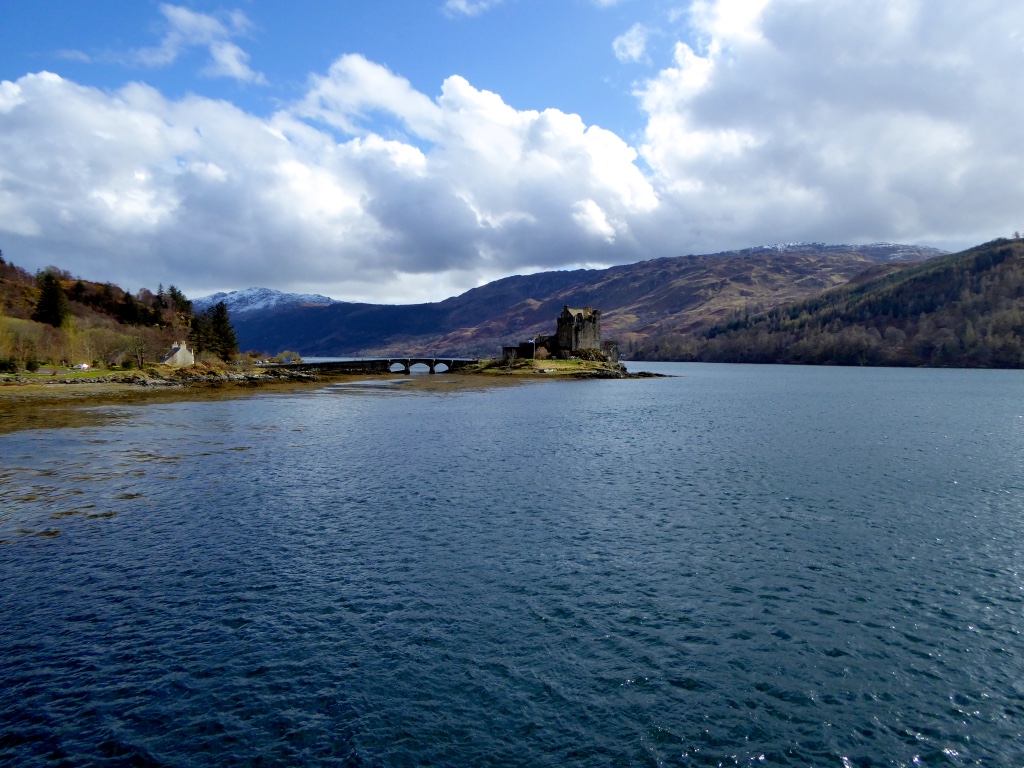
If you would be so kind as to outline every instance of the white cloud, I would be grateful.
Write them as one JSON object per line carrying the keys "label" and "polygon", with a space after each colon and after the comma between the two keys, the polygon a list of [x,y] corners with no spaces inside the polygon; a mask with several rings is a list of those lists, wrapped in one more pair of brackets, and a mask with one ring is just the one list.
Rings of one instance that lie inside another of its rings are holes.
{"label": "white cloud", "polygon": [[213,77],[226,77],[249,83],[266,84],[266,79],[263,74],[253,71],[248,65],[249,55],[232,42],[219,41],[210,45],[211,63],[203,69],[203,74]]}
{"label": "white cloud", "polygon": [[443,9],[448,13],[453,15],[458,14],[469,16],[475,16],[498,5],[502,4],[505,0],[446,0]]}
{"label": "white cloud", "polygon": [[613,41],[612,47],[617,60],[624,62],[639,62],[647,60],[646,47],[650,31],[642,23],[636,23],[628,30]]}
{"label": "white cloud", "polygon": [[[421,298],[426,286],[470,286],[487,277],[581,261],[609,262],[641,258],[629,219],[657,207],[656,195],[635,164],[636,152],[614,135],[556,110],[518,111],[459,77],[448,78],[435,101],[414,90],[405,80],[360,57],[343,57],[323,76],[312,79],[308,95],[291,109],[263,119],[224,103],[193,96],[174,101],[139,83],[109,94],[43,72],[0,85],[0,231],[5,250],[16,263],[58,263],[76,273],[135,285],[173,282],[197,292],[249,283],[325,292],[341,297],[397,301]],[[410,140],[387,139],[366,128],[366,116],[382,114],[406,128]],[[349,132],[341,142],[323,124]]]}
{"label": "white cloud", "polygon": [[771,0],[694,0],[689,11],[694,24],[712,51],[716,51],[723,46],[739,43],[751,43],[760,39],[759,21],[762,13]]}
{"label": "white cloud", "polygon": [[602,208],[595,201],[587,199],[576,203],[572,207],[573,218],[583,230],[602,239],[606,242],[614,243],[616,232]]}
{"label": "white cloud", "polygon": [[229,39],[245,34],[252,25],[241,11],[234,11],[226,15],[223,20],[207,14],[196,12],[184,7],[163,3],[159,8],[169,27],[159,47],[139,49],[134,52],[135,60],[148,66],[165,66],[173,63],[184,50],[193,47],[207,47],[212,61],[203,71],[207,76],[232,78],[244,82],[266,84],[266,79],[262,74],[251,69],[248,64],[249,56]]}
{"label": "white cloud", "polygon": [[57,51],[57,56],[62,59],[70,61],[77,61],[83,63],[89,63],[93,60],[91,56],[79,50],[71,49]]}
{"label": "white cloud", "polygon": [[1024,56],[1019,35],[1024,29],[1024,7],[990,0],[967,6],[952,0],[834,0],[826,4],[800,0],[701,0],[692,4],[689,16],[698,50],[679,42],[672,65],[641,85],[638,94],[648,120],[641,148],[681,242],[694,243],[687,251],[768,241],[807,239],[837,241],[880,239],[964,244],[1010,231],[1024,205],[1024,190],[1017,180],[1024,171],[1024,158],[1017,130],[1024,107],[1006,95],[1017,92]]}
{"label": "white cloud", "polygon": [[[614,134],[557,109],[520,110],[457,75],[446,79],[436,94],[424,94],[399,75],[359,55],[342,56],[326,72],[311,77],[304,93],[269,118],[249,114],[225,102],[191,96],[174,101],[141,83],[104,93],[43,72],[0,83],[0,245],[12,260],[33,268],[55,263],[86,276],[138,286],[173,282],[197,293],[256,285],[383,301],[423,300],[500,275],[582,263],[600,264],[793,240],[926,242],[962,246],[1022,228],[1024,161],[1018,127],[1024,120],[1024,104],[1014,97],[1024,65],[1024,8],[992,0],[966,5],[949,0],[762,0],[705,0],[690,5],[688,41],[676,44],[672,61],[636,89],[646,124],[637,150]],[[180,33],[209,47],[230,42],[219,30],[244,29],[245,19],[186,13]],[[246,61],[225,48],[221,66]]]}
{"label": "white cloud", "polygon": [[351,134],[361,134],[367,131],[358,125],[374,113],[386,113],[397,117],[404,122],[411,132],[431,139],[436,137],[441,119],[440,110],[430,98],[416,91],[408,81],[391,73],[387,68],[356,55],[345,55],[334,62],[326,75],[311,77],[308,92],[296,111],[304,117],[317,119]]}
{"label": "white cloud", "polygon": [[0,84],[0,113],[5,113],[10,111],[24,103],[24,98],[22,90],[18,84],[8,81],[2,81]]}

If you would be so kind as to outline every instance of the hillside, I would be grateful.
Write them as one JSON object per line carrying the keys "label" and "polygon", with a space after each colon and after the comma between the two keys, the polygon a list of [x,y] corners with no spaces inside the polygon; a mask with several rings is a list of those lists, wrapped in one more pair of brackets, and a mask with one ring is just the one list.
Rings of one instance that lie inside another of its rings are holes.
{"label": "hillside", "polygon": [[701,256],[664,258],[600,270],[559,271],[504,278],[441,302],[413,305],[336,304],[328,306],[293,306],[275,310],[250,312],[233,320],[242,349],[298,348],[304,355],[377,355],[398,354],[491,355],[501,346],[552,331],[555,318],[564,304],[601,308],[604,336],[617,338],[627,354],[653,336],[687,332],[722,319],[739,308],[754,305],[763,308],[806,297],[865,275],[885,274],[944,252],[933,249],[891,244],[859,245],[788,244]]}
{"label": "hillside", "polygon": [[[145,289],[132,294],[114,285],[77,279],[65,271],[53,266],[36,276],[8,262],[0,254],[0,370],[10,372],[45,364],[120,366],[131,363],[139,366],[160,356],[170,348],[171,342],[188,336],[192,310],[184,296],[172,286],[166,293],[161,287],[154,293]],[[60,295],[56,318],[43,319],[38,312],[47,281]]]}
{"label": "hillside", "polygon": [[1000,239],[955,255],[938,258],[910,268],[832,290],[815,297],[783,305],[766,312],[736,314],[726,322],[700,332],[666,334],[641,346],[637,354],[648,359],[773,363],[1024,368],[1024,241]]}

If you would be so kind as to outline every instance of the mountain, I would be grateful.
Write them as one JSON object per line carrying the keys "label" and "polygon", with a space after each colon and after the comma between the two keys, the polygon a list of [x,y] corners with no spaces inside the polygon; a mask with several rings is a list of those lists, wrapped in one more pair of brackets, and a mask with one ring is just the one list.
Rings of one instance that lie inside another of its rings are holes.
{"label": "mountain", "polygon": [[882,243],[864,246],[800,243],[758,247],[709,255],[663,258],[599,270],[556,271],[504,278],[440,302],[414,305],[333,304],[316,306],[290,305],[231,314],[241,348],[268,351],[297,348],[305,355],[337,355],[366,356],[407,354],[492,355],[499,346],[554,331],[554,319],[565,304],[601,308],[604,337],[618,339],[627,353],[654,336],[691,331],[717,321],[744,306],[768,307],[817,294],[828,288],[906,268],[907,264],[944,254],[936,249]]}
{"label": "mountain", "polygon": [[671,334],[647,341],[637,350],[640,356],[655,359],[772,363],[1024,368],[1024,240],[999,239],[954,255],[933,259],[922,264],[830,290],[812,298],[778,306],[766,312],[742,312],[713,327],[689,334]]}
{"label": "mountain", "polygon": [[201,312],[222,301],[226,304],[230,314],[236,316],[252,312],[271,310],[294,306],[324,306],[337,303],[343,303],[329,297],[316,294],[292,294],[266,288],[255,287],[226,293],[221,292],[191,300],[195,312]]}

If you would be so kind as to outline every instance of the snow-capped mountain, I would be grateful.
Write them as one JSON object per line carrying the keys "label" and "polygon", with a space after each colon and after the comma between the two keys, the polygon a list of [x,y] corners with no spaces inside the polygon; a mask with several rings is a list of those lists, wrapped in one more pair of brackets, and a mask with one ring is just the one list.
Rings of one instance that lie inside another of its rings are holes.
{"label": "snow-capped mountain", "polygon": [[775,253],[797,255],[817,255],[845,253],[856,254],[879,263],[894,262],[913,262],[925,260],[948,254],[950,252],[931,247],[878,242],[864,245],[841,244],[835,245],[818,242],[792,242],[758,246],[714,255],[730,257]]}
{"label": "snow-capped mountain", "polygon": [[223,301],[231,315],[239,315],[259,310],[263,311],[293,306],[326,305],[344,303],[326,296],[315,294],[292,294],[266,288],[253,287],[242,290],[217,293],[192,300],[194,311],[201,312]]}

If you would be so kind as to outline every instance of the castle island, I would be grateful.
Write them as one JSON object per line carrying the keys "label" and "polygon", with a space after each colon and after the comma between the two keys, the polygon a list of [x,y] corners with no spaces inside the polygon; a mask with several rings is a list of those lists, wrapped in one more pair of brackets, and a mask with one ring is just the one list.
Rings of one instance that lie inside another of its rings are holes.
{"label": "castle island", "polygon": [[542,335],[514,346],[503,346],[501,359],[532,359],[541,360],[554,359],[569,360],[575,357],[589,360],[613,363],[618,363],[618,343],[611,340],[603,341],[601,331],[601,310],[591,308],[575,309],[565,305],[557,320],[557,329],[555,335]]}

